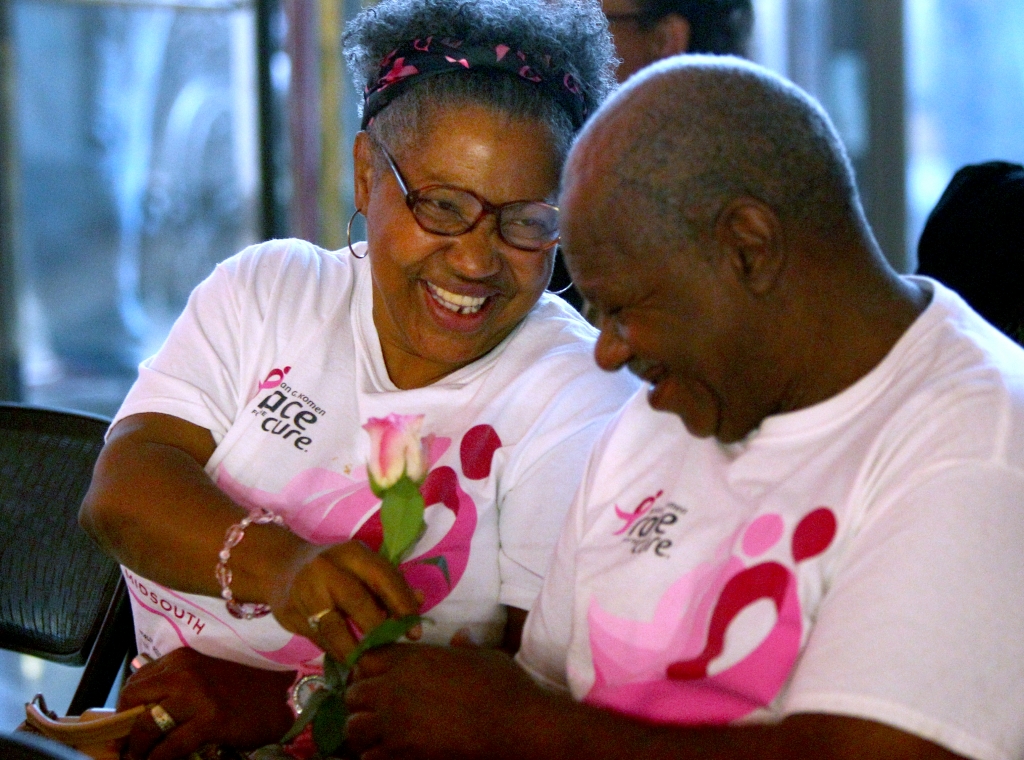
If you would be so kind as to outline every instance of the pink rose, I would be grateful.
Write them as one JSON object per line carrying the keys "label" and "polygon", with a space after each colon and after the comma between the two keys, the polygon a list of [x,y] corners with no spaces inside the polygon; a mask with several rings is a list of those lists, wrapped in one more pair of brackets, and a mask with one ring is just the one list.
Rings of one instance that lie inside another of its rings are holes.
{"label": "pink rose", "polygon": [[391,414],[384,418],[370,418],[363,427],[370,435],[370,450],[368,465],[371,486],[377,495],[399,481],[404,474],[415,483],[421,483],[426,474],[427,458],[424,445],[419,435],[425,415],[407,415]]}

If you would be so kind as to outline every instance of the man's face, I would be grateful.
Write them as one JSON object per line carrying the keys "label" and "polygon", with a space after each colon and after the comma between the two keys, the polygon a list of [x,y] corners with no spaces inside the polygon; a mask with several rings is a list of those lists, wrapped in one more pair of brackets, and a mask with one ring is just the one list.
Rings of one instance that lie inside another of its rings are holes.
{"label": "man's face", "polygon": [[609,27],[617,53],[622,60],[616,72],[616,78],[621,83],[632,74],[661,57],[656,33],[654,29],[640,23],[637,3],[633,0],[602,0],[602,8],[609,21]]}
{"label": "man's face", "polygon": [[593,309],[600,334],[594,356],[600,367],[611,371],[624,365],[651,385],[648,398],[652,408],[677,414],[692,434],[701,437],[714,436],[725,443],[741,440],[763,417],[757,368],[758,336],[749,300],[733,274],[728,257],[720,253],[710,230],[691,244],[681,239],[679,251],[658,253],[645,249],[641,229],[630,209],[610,205],[592,161],[570,163],[561,203],[563,211],[562,242],[574,282]]}

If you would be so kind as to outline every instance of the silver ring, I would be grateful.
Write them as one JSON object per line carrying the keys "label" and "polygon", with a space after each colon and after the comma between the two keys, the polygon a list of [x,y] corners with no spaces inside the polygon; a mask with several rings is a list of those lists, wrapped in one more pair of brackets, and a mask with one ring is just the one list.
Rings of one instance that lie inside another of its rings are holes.
{"label": "silver ring", "polygon": [[176,728],[177,724],[173,718],[159,703],[150,708],[149,712],[158,728],[162,734],[168,733]]}
{"label": "silver ring", "polygon": [[322,619],[328,614],[334,610],[334,607],[324,609],[312,615],[307,618],[307,623],[311,630],[315,632],[319,632],[319,626]]}

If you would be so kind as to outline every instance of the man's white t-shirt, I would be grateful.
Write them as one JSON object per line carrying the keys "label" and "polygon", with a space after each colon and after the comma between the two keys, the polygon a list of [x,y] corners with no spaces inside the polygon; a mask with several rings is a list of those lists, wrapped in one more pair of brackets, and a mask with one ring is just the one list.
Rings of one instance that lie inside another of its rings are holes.
{"label": "man's white t-shirt", "polygon": [[937,742],[960,754],[986,760],[1020,760],[1024,755],[1024,351],[978,317],[958,296],[932,280],[914,279],[934,293],[930,304],[876,368],[842,393],[809,408],[768,418],[743,442],[729,446],[691,436],[676,415],[652,411],[642,391],[627,405],[596,446],[540,597],[528,619],[519,660],[539,681],[571,689],[574,697],[655,722],[691,725],[776,720],[793,713],[820,712],[877,720]]}
{"label": "man's white t-shirt", "polygon": [[[144,412],[166,413],[211,430],[217,447],[205,468],[221,489],[247,508],[265,507],[282,516],[292,531],[319,545],[356,538],[375,548],[381,543],[379,500],[370,491],[365,470],[370,438],[362,428],[369,418],[393,414],[424,415],[421,435],[429,437],[430,472],[424,485],[427,530],[401,569],[410,584],[424,592],[424,641],[447,643],[456,631],[466,627],[477,642],[492,645],[501,639],[505,606],[531,608],[590,449],[603,426],[638,387],[625,373],[605,374],[592,361],[595,331],[560,299],[545,295],[513,333],[484,357],[427,387],[400,391],[389,379],[373,323],[370,263],[294,240],[279,240],[250,248],[221,264],[195,291],[160,352],[141,365],[139,377],[116,418]],[[265,668],[309,669],[321,652],[306,639],[287,632],[270,616],[247,621],[230,617],[221,599],[176,592],[125,569],[141,651],[156,657],[183,645],[205,653]],[[209,558],[212,578],[217,558]]]}

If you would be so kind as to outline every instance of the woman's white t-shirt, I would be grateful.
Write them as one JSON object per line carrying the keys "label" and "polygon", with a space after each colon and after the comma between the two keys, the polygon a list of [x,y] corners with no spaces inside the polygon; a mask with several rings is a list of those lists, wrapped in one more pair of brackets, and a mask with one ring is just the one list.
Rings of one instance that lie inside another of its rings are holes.
{"label": "woman's white t-shirt", "polygon": [[[560,299],[546,294],[511,335],[487,355],[427,387],[401,391],[389,380],[371,314],[372,294],[369,262],[296,240],[278,240],[252,247],[224,262],[196,289],[161,350],[140,366],[140,375],[114,420],[146,411],[169,414],[210,430],[217,446],[205,468],[221,489],[245,507],[265,507],[283,516],[291,531],[317,544],[331,544],[355,537],[376,548],[380,541],[379,501],[369,489],[366,472],[369,437],[361,427],[370,418],[393,414],[424,415],[422,436],[430,436],[430,473],[424,485],[427,530],[401,569],[412,586],[424,592],[425,642],[448,642],[455,631],[466,627],[478,643],[497,644],[504,624],[504,605],[530,609],[537,595],[558,533],[592,444],[607,420],[638,387],[626,373],[603,373],[592,360],[595,331]],[[156,657],[181,646],[260,667],[305,669],[322,654],[310,641],[287,632],[270,616],[247,621],[230,617],[221,599],[173,591],[126,569],[140,651]],[[210,557],[211,577],[218,558]]]}

